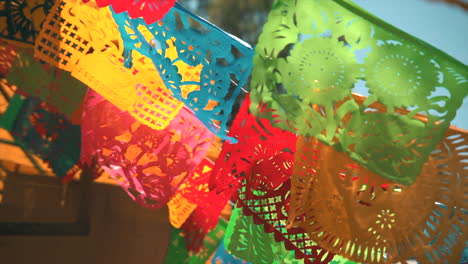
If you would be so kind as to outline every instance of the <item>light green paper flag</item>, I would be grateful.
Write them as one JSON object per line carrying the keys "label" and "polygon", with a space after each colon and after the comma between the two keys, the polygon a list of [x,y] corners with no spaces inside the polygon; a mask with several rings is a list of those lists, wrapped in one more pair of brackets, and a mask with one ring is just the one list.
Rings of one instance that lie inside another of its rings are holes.
{"label": "light green paper flag", "polygon": [[[251,84],[251,111],[258,117],[271,119],[273,125],[305,136],[315,137],[340,151],[344,151],[367,168],[391,180],[407,185],[412,184],[428,157],[442,137],[468,93],[468,67],[430,45],[399,30],[368,13],[350,1],[344,0],[276,0],[255,50],[254,66]],[[352,95],[353,89],[364,85],[370,95],[366,99],[361,100]],[[256,106],[261,102],[274,111],[264,111]],[[418,113],[427,116],[427,123],[422,120]]]}
{"label": "light green paper flag", "polygon": [[[234,207],[232,213],[224,238],[225,246],[229,253],[248,262],[255,264],[303,264],[305,259],[295,259],[294,250],[287,250],[284,245],[284,243],[276,242],[273,233],[266,233],[263,229],[263,225],[258,225],[254,223],[253,217],[244,215],[241,208]],[[330,264],[358,264],[358,263],[350,261],[343,257],[335,255]]]}

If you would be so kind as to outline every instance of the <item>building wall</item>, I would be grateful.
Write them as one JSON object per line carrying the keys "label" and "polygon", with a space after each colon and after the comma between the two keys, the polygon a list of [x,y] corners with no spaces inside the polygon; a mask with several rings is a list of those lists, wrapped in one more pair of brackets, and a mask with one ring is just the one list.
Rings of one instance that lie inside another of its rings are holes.
{"label": "building wall", "polygon": [[[169,242],[170,232],[167,209],[153,210],[146,209],[133,202],[126,193],[116,186],[94,183],[91,188],[92,194],[92,199],[89,207],[91,230],[89,235],[72,237],[65,236],[45,237],[34,237],[0,236],[0,264],[31,264],[35,263],[60,264],[75,264],[92,263],[107,264],[134,263],[143,264],[150,263],[154,264],[162,263]],[[27,191],[23,188],[18,187],[14,188],[7,181],[5,185],[5,199],[3,205],[0,205],[0,221],[2,217],[2,207],[12,207],[12,203],[7,201],[8,197],[23,195],[27,199],[16,199],[19,207],[24,207],[23,203],[31,196],[31,190]],[[36,188],[34,197],[41,197],[41,191],[59,192],[50,188]],[[59,202],[58,196],[50,195],[47,197],[57,197],[54,203]],[[67,201],[67,204],[72,204],[77,201]],[[69,192],[74,192],[73,187]],[[71,195],[72,199],[77,196]]]}

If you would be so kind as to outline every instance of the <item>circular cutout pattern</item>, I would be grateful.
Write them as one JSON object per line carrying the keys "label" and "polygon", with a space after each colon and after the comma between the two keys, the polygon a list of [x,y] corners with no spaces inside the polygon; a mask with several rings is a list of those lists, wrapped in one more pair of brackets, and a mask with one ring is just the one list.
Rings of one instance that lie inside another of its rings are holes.
{"label": "circular cutout pattern", "polygon": [[[296,201],[301,194],[303,202],[293,203],[290,212],[289,219],[296,226],[304,228],[313,240],[325,249],[356,261],[375,263],[394,263],[414,258],[421,263],[455,263],[463,250],[464,239],[468,231],[468,211],[466,207],[468,200],[468,194],[465,187],[468,183],[467,168],[463,161],[467,156],[462,152],[468,145],[468,135],[450,130],[434,152],[413,185],[403,186],[390,181],[360,166],[346,155],[320,143],[316,140],[310,140],[300,137],[298,144],[296,157],[316,156],[316,159],[296,159],[292,181],[292,200]],[[304,182],[313,182],[304,189]],[[296,218],[304,214],[304,219]]]}
{"label": "circular cutout pattern", "polygon": [[351,90],[358,76],[358,66],[353,52],[342,43],[335,39],[321,38],[310,38],[298,44],[292,49],[291,54],[286,60],[280,60],[278,67],[284,84],[289,93],[301,97],[305,102],[324,104],[338,102],[351,94]]}
{"label": "circular cutout pattern", "polygon": [[410,44],[396,44],[387,42],[377,47],[370,52],[365,60],[366,78],[367,83],[371,96],[373,96],[386,106],[390,108],[417,106],[422,106],[426,104],[427,98],[435,88],[434,84],[438,83],[436,67],[425,54]]}

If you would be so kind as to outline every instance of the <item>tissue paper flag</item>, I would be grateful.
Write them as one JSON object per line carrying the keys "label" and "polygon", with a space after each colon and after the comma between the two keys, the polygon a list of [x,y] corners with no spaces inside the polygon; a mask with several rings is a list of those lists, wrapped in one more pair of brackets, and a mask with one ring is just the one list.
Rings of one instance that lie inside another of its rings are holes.
{"label": "tissue paper flag", "polygon": [[[297,263],[304,263],[304,260],[299,260],[295,259],[293,250],[287,250],[284,244],[276,242],[274,239],[274,235],[265,233],[262,225],[255,224],[254,218],[243,214],[240,208],[234,209],[225,234],[226,247],[231,254],[254,263],[263,263],[267,264],[274,263],[286,263],[290,264]],[[328,257],[324,262],[330,261],[329,264],[359,264],[336,254],[331,261]],[[319,259],[315,263],[321,263]],[[238,262],[230,262],[234,264]]]}
{"label": "tissue paper flag", "polygon": [[291,206],[289,212],[289,219],[292,225],[304,228],[312,239],[324,248],[353,260],[369,263],[394,263],[414,258],[420,263],[458,263],[468,234],[468,190],[468,169],[467,162],[468,134],[450,129],[445,134],[443,140],[431,154],[413,185],[405,186],[390,181],[366,169],[344,153],[336,151],[333,147],[327,146],[316,139],[300,137],[298,141],[291,191]]}
{"label": "tissue paper flag", "polygon": [[[185,103],[208,128],[221,138],[226,139],[227,124],[234,104],[251,71],[253,52],[249,46],[201,18],[191,13],[180,5],[176,3],[174,7],[158,22],[148,25],[141,19],[130,19],[126,13],[114,14],[115,21],[118,25],[125,47],[126,66],[130,66],[132,62],[132,55],[139,53],[151,59],[168,89],[172,91],[175,98]],[[189,66],[197,66],[202,68],[199,74],[189,78],[185,77],[183,68]],[[171,45],[176,48],[176,56],[170,52]],[[192,87],[187,91],[188,87]]]}
{"label": "tissue paper flag", "polygon": [[[205,158],[200,162],[195,170],[180,187],[177,192],[168,204],[169,209],[170,221],[174,227],[179,228],[185,223],[197,206],[200,206],[199,210],[205,211],[210,214],[203,218],[209,223],[215,222],[213,224],[208,226],[204,225],[202,227],[198,226],[193,226],[193,232],[201,233],[199,234],[203,238],[208,231],[215,227],[223,206],[225,204],[219,204],[215,194],[209,192],[208,184],[214,164],[209,160]],[[193,217],[189,220],[194,221]],[[218,213],[217,208],[220,208]]]}
{"label": "tissue paper flag", "polygon": [[[135,119],[148,126],[155,129],[164,129],[177,114],[183,105],[183,103],[172,97],[159,76],[150,59],[136,55],[134,66],[128,69],[123,66],[123,47],[117,27],[108,8],[98,8],[93,1],[85,4],[78,0],[58,0],[52,9],[36,41],[35,50],[36,57],[49,64],[65,70],[71,72],[73,76],[100,94],[121,110],[129,112]],[[193,71],[187,67],[182,69],[188,72]]]}
{"label": "tissue paper flag", "polygon": [[[284,244],[276,242],[274,239],[274,235],[265,233],[262,225],[255,224],[254,218],[243,214],[240,208],[234,209],[225,234],[226,247],[231,254],[254,263],[263,263],[267,264],[274,263],[289,264],[300,263],[304,263],[304,260],[299,260],[295,259],[294,252],[293,250],[287,250]],[[337,264],[359,264],[338,255],[335,255],[332,260],[327,255],[327,259],[323,263]],[[314,263],[321,263],[319,259]],[[229,262],[232,263],[243,263],[241,262]]]}
{"label": "tissue paper flag", "polygon": [[0,38],[7,40],[12,41],[16,44],[23,45],[33,45],[35,39],[46,16],[49,12],[54,3],[54,0],[0,0]]}
{"label": "tissue paper flag", "polygon": [[[122,43],[118,36],[118,32],[115,24],[112,20],[109,9],[99,9],[92,1],[86,4],[78,0],[57,0],[48,15],[35,42],[35,56],[39,59],[49,64],[71,72],[73,71],[79,61],[88,55],[92,55],[114,49],[118,50],[122,48]],[[105,68],[100,69],[105,71]]]}
{"label": "tissue paper flag", "polygon": [[189,251],[198,252],[202,245],[203,241],[208,233],[216,227],[219,223],[220,219],[220,215],[223,209],[226,205],[226,201],[218,197],[215,192],[210,192],[208,198],[209,198],[206,204],[197,206],[197,207],[190,216],[184,224],[181,229],[183,230],[185,240]]}
{"label": "tissue paper flag", "polygon": [[208,185],[212,172],[214,164],[209,160],[205,158],[200,163],[197,167],[193,174],[187,180],[184,184],[179,190],[182,196],[186,198],[190,203],[196,204],[200,206],[205,206],[213,202],[210,198],[215,198],[209,195],[211,195]]}
{"label": "tissue paper flag", "polygon": [[74,119],[74,123],[79,123],[81,120],[81,105],[87,90],[87,87],[79,81],[73,78],[69,73],[51,66],[42,64],[33,59],[33,54],[32,49],[21,48],[17,48],[15,54],[15,59],[7,77],[9,84],[16,85],[19,90],[31,96],[35,96],[55,107],[70,120]]}
{"label": "tissue paper flag", "polygon": [[180,230],[172,227],[171,240],[168,252],[165,259],[163,263],[166,264],[198,264],[205,263],[216,249],[219,244],[222,240],[226,227],[226,223],[223,219],[218,225],[215,230],[211,231],[206,237],[203,241],[203,245],[200,251],[197,252],[187,251],[186,245],[184,240],[184,236]]}
{"label": "tissue paper flag", "polygon": [[255,264],[284,264],[282,263],[299,264],[304,263],[304,260],[296,260],[294,254],[294,250],[286,250],[283,243],[276,242],[273,234],[264,232],[263,225],[258,225],[254,223],[253,217],[243,215],[241,208],[235,208],[232,213],[225,235],[224,241],[228,251],[235,256]]}
{"label": "tissue paper flag", "polygon": [[[169,211],[169,220],[172,226],[176,228],[180,228],[186,221],[190,216],[197,206],[196,204],[190,203],[178,190],[176,193],[167,204]],[[180,186],[184,189],[185,183]]]}
{"label": "tissue paper flag", "polygon": [[296,227],[286,228],[287,223],[290,194],[290,181],[288,178],[277,190],[268,192],[264,195],[255,195],[256,190],[251,187],[245,180],[241,186],[239,197],[239,205],[243,207],[244,215],[252,216],[256,224],[263,225],[265,232],[273,233],[276,241],[283,242],[286,248],[295,251],[296,258],[300,259],[304,258],[304,263],[309,264],[322,264],[329,263],[333,258],[334,254],[325,250],[311,239],[304,229]]}
{"label": "tissue paper flag", "polygon": [[[221,214],[227,202],[223,195],[219,195],[215,190],[209,190],[208,185],[212,174],[213,164],[211,161],[205,158],[200,163],[194,172],[184,183],[177,192],[175,196],[179,199],[177,204],[171,204],[172,200],[169,204],[169,211],[174,210],[172,214],[171,223],[178,224],[183,223],[182,229],[186,240],[187,248],[192,251],[198,251],[207,233],[214,229],[218,223]],[[175,205],[184,208],[184,212],[175,212]],[[191,215],[187,215],[191,209]]]}
{"label": "tissue paper flag", "polygon": [[[111,0],[95,0],[98,6],[103,7],[111,5],[115,12],[119,13],[127,11],[131,18],[137,18],[141,17],[147,24],[151,24],[160,19],[173,7],[176,0]],[[85,2],[91,1],[89,0],[82,0]]]}
{"label": "tissue paper flag", "polygon": [[[256,224],[262,224],[266,232],[274,234],[276,241],[282,241],[288,249],[294,249],[297,258],[304,258],[304,263],[327,263],[333,258],[333,254],[324,250],[311,240],[302,228],[286,229],[287,213],[289,207],[290,187],[290,177],[292,170],[297,135],[271,126],[268,120],[255,118],[249,111],[250,99],[247,95],[231,127],[229,136],[236,137],[238,144],[224,144],[222,151],[216,162],[210,186],[211,189],[224,196],[224,200],[229,200],[233,194],[238,201],[238,206],[243,207],[245,215],[253,216]],[[268,111],[265,105],[258,105],[264,111]],[[239,195],[234,194],[238,189]]]}
{"label": "tissue paper flag", "polygon": [[78,161],[80,156],[80,146],[81,142],[80,127],[76,125],[72,125],[64,116],[52,110],[50,106],[36,98],[30,97],[23,99],[17,94],[11,100],[7,110],[2,117],[0,121],[0,126],[10,131],[16,143],[26,150],[36,155],[48,164],[55,174],[59,177],[64,177],[75,165]]}
{"label": "tissue paper flag", "polygon": [[[246,95],[242,105],[230,129],[229,135],[235,138],[238,143],[234,144],[225,143],[219,157],[215,163],[214,176],[211,180],[210,184],[210,188],[226,194],[228,200],[231,194],[234,194],[243,179],[247,178],[252,187],[262,192],[266,192],[274,190],[290,177],[293,160],[296,137],[293,133],[272,127],[267,119],[258,119],[250,113],[249,109],[250,101],[249,95]],[[261,105],[258,107],[265,107]]]}
{"label": "tissue paper flag", "polygon": [[[387,24],[348,1],[340,0],[300,0],[294,1],[276,0],[257,46],[251,85],[252,111],[258,116],[270,119],[273,125],[306,136],[313,136],[325,143],[345,152],[368,169],[384,177],[406,185],[413,183],[423,166],[455,116],[457,110],[468,93],[468,67],[433,47]],[[350,92],[359,87],[368,89],[369,95],[363,103],[357,103]],[[266,112],[256,107],[259,101],[273,110]],[[413,118],[420,113],[427,115],[427,123]],[[383,105],[383,109],[377,109],[372,105],[377,102]],[[400,109],[408,109],[409,113],[402,113]]]}
{"label": "tissue paper flag", "polygon": [[82,146],[83,152],[82,160],[89,162],[96,155],[99,162],[106,172],[116,180],[128,193],[133,199],[142,205],[151,208],[159,208],[165,205],[201,160],[211,144],[213,136],[189,111],[183,108],[170,124],[163,130],[154,130],[136,121],[127,113],[120,111],[115,107],[96,93],[90,90],[86,98],[83,114],[82,128],[83,142]]}

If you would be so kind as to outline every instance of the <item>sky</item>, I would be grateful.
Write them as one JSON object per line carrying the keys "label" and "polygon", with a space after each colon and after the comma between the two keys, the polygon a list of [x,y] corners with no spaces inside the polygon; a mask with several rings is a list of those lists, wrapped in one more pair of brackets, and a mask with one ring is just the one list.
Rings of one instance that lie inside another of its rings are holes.
{"label": "sky", "polygon": [[[443,3],[436,2],[429,0],[352,0],[357,4],[394,26],[426,42],[452,56],[466,65],[468,65],[468,12],[464,11],[460,8]],[[458,110],[457,115],[452,124],[464,129],[468,129],[468,98],[465,98],[463,106]]]}

